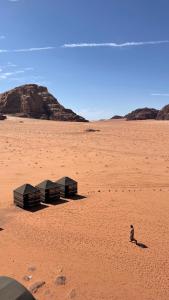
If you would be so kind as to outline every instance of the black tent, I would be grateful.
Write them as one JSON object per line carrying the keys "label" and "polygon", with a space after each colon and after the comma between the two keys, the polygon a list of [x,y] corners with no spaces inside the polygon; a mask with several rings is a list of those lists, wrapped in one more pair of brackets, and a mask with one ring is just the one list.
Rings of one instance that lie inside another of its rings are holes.
{"label": "black tent", "polygon": [[39,191],[36,188],[29,184],[25,184],[21,186],[14,190],[14,204],[23,208],[28,208],[36,206],[40,204],[40,195]]}
{"label": "black tent", "polygon": [[40,195],[41,201],[45,202],[49,202],[57,200],[61,199],[60,198],[60,192],[59,187],[56,183],[49,180],[45,180],[37,185],[36,188],[40,191]]}
{"label": "black tent", "polygon": [[60,189],[60,193],[62,197],[67,197],[72,196],[77,194],[78,184],[76,181],[68,177],[63,177],[55,182],[59,185]]}
{"label": "black tent", "polygon": [[32,295],[25,287],[15,280],[11,278],[3,276],[0,276],[0,299],[3,300],[35,300],[35,299]]}

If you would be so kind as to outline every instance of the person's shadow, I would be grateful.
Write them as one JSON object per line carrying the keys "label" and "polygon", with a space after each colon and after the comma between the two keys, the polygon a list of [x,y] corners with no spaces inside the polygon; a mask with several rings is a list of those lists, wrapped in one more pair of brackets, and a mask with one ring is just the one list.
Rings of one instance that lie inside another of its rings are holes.
{"label": "person's shadow", "polygon": [[142,243],[138,242],[137,241],[136,246],[137,246],[144,249],[147,248],[148,248],[148,246]]}
{"label": "person's shadow", "polygon": [[137,246],[144,249],[148,248],[148,246],[140,242],[139,242],[135,239],[131,242],[133,243]]}

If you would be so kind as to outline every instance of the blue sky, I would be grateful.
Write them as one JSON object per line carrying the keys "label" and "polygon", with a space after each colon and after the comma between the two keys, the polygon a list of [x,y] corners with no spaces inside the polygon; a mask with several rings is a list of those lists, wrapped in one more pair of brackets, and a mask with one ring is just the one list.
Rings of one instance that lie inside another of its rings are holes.
{"label": "blue sky", "polygon": [[35,83],[47,86],[50,92],[54,94],[60,103],[89,119],[109,118],[115,114],[124,114],[136,108],[145,106],[159,108],[169,103],[169,0],[163,0],[58,0],[0,0],[1,15],[0,20],[0,93],[7,90],[26,83]]}

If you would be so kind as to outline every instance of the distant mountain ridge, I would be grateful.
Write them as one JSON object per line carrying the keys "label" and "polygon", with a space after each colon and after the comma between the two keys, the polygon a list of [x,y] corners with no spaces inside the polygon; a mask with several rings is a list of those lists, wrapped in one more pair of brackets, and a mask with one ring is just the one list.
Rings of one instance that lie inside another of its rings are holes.
{"label": "distant mountain ridge", "polygon": [[119,115],[115,115],[110,119],[116,119],[116,120],[124,118],[124,117]]}
{"label": "distant mountain ridge", "polygon": [[59,103],[57,99],[53,95],[49,93],[47,87],[41,86],[34,84],[27,84],[15,88],[4,93],[0,94],[0,112],[6,114],[10,114],[15,116],[22,117],[42,119],[61,121],[89,122],[86,119],[74,113],[71,109],[67,109]]}
{"label": "distant mountain ridge", "polygon": [[127,114],[123,117],[116,115],[110,119],[117,119],[124,118],[128,121],[133,120],[145,120],[149,119],[160,120],[169,120],[169,104],[163,107],[163,108],[159,110],[152,108],[145,107],[143,108],[139,108]]}
{"label": "distant mountain ridge", "polygon": [[124,117],[128,120],[141,120],[152,119],[156,119],[158,114],[159,110],[153,108],[149,108],[145,107],[146,108],[140,108],[135,110],[130,113],[129,113]]}

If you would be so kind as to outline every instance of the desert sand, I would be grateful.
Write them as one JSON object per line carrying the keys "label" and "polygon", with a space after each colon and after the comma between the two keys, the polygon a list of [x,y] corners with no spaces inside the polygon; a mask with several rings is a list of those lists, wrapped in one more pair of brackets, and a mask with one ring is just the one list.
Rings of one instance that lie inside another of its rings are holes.
{"label": "desert sand", "polygon": [[[4,230],[0,231],[0,274],[13,277],[29,288],[35,281],[45,280],[45,285],[38,290],[34,297],[39,300],[51,299],[106,300],[165,300],[169,299],[169,261],[168,257],[169,233],[169,121],[141,121],[127,122],[123,120],[117,120],[88,123],[76,123],[23,119],[10,117],[5,121],[0,121],[0,227]],[[23,210],[13,205],[13,190],[24,183],[30,183],[35,185],[45,179],[56,180],[63,176],[68,176],[78,181],[79,185],[79,194],[87,198],[79,200],[69,200],[57,205],[46,205],[43,209],[32,212]],[[129,242],[129,224],[134,224],[136,237],[140,243],[144,244],[148,248],[143,248]],[[66,284],[61,286],[54,283],[59,275],[66,276]],[[24,280],[24,275],[31,275],[32,279],[28,281]],[[89,128],[101,130],[96,132],[85,132]]]}

